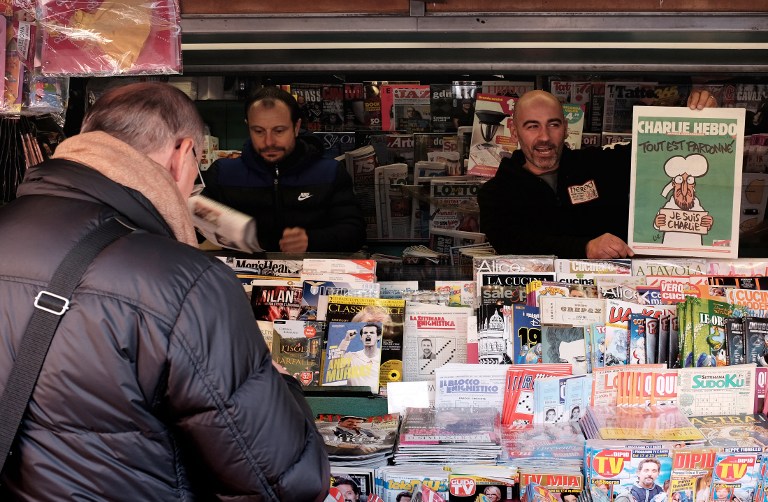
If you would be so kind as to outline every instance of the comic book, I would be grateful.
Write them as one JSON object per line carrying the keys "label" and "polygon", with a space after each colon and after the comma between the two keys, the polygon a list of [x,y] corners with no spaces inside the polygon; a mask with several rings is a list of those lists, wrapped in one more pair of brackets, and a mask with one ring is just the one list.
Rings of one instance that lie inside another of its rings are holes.
{"label": "comic book", "polygon": [[664,364],[668,364],[669,360],[669,346],[671,319],[672,314],[667,314],[660,317],[659,320],[658,349],[656,362]]}
{"label": "comic book", "polygon": [[541,362],[541,328],[539,307],[516,304],[512,306],[512,334],[511,339],[513,343],[514,352],[512,357],[514,364],[531,363],[537,363]]}
{"label": "comic book", "polygon": [[646,342],[646,327],[645,322],[647,317],[641,313],[631,313],[629,323],[629,351],[628,364],[644,364],[651,361],[647,361]]}
{"label": "comic book", "polygon": [[582,326],[564,325],[555,325],[542,322],[541,328],[542,350],[542,363],[567,363],[571,364],[572,374],[577,375],[582,375],[587,373],[586,356],[586,348],[584,340],[584,331]]}
{"label": "comic book", "polygon": [[728,365],[737,365],[746,363],[746,357],[743,327],[743,318],[728,317],[723,322],[727,344]]}
{"label": "comic book", "polygon": [[678,310],[670,312],[668,351],[668,359],[667,366],[670,368],[676,368],[681,366],[681,352],[680,354],[681,340],[679,328]]}
{"label": "comic book", "polygon": [[690,360],[693,366],[698,367],[725,366],[727,350],[725,344],[727,343],[723,323],[724,319],[731,317],[738,317],[742,315],[742,311],[733,304],[707,299],[692,298],[688,299],[689,317],[692,323],[691,329],[693,346],[691,354],[686,346],[686,361]]}
{"label": "comic book", "polygon": [[273,321],[272,358],[279,364],[285,367],[287,371],[305,386],[320,386],[321,377],[322,348],[325,337],[326,326],[323,322],[294,320],[282,320],[278,319]]}
{"label": "comic book", "polygon": [[743,322],[743,326],[746,354],[746,363],[754,363],[763,367],[768,366],[768,318],[756,317],[749,316],[744,318]]}
{"label": "comic book", "polygon": [[596,323],[592,323],[588,326],[584,326],[585,336],[585,344],[587,349],[589,373],[592,373],[593,369],[605,366],[605,344],[606,328],[604,323],[600,322]]}
{"label": "comic book", "polygon": [[352,297],[331,295],[328,299],[328,304],[326,318],[326,322],[366,322],[370,321],[382,323],[380,379],[380,392],[385,392],[387,382],[394,381],[402,381],[402,374],[403,326],[405,311],[405,300],[399,299],[386,299],[359,297]]}

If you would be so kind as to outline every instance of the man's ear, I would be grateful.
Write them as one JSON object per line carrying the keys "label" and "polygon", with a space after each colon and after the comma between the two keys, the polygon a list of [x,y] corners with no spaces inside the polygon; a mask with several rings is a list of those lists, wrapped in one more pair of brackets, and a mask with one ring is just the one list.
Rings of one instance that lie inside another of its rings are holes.
{"label": "man's ear", "polygon": [[187,160],[186,156],[192,155],[193,141],[189,138],[184,138],[179,145],[170,153],[168,169],[172,176],[177,183],[185,179],[186,169],[190,164],[186,162]]}
{"label": "man's ear", "polygon": [[512,120],[509,122],[510,136],[514,145],[515,143],[519,149],[519,138],[517,128]]}
{"label": "man's ear", "polygon": [[298,137],[301,126],[302,119],[300,118],[299,118],[296,123],[294,127],[294,133],[295,137]]}

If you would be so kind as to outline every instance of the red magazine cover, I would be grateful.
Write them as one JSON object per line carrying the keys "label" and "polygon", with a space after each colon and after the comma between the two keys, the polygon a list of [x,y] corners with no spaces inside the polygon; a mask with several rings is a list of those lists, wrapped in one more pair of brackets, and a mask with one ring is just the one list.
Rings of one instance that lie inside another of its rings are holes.
{"label": "red magazine cover", "polygon": [[161,0],[150,2],[139,0],[42,0],[40,4],[39,24],[42,30],[42,49],[41,56],[42,70],[45,75],[96,76],[151,74],[173,74],[181,72],[180,13],[177,0]]}

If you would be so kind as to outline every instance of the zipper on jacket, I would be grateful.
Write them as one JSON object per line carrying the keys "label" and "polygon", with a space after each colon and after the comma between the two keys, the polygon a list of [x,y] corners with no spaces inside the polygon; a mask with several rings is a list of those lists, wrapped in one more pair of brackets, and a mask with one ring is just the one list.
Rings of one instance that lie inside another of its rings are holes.
{"label": "zipper on jacket", "polygon": [[274,213],[277,217],[281,226],[283,226],[283,216],[282,206],[280,198],[279,181],[279,166],[276,165],[274,169],[275,169],[275,176],[273,184],[273,207],[275,208]]}

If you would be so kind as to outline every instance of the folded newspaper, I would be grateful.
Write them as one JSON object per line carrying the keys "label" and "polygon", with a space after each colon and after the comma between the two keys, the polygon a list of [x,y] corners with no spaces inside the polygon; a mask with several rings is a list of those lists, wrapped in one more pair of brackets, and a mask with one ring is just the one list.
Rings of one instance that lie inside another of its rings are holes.
{"label": "folded newspaper", "polygon": [[213,244],[223,247],[251,253],[264,251],[260,246],[258,242],[256,224],[254,218],[202,195],[196,195],[188,199],[188,205],[194,225],[200,233]]}

